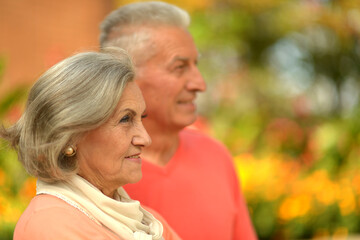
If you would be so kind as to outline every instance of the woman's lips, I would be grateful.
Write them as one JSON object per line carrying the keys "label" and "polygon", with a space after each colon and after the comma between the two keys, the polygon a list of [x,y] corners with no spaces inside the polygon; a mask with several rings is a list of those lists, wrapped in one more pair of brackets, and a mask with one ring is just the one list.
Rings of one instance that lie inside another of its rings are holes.
{"label": "woman's lips", "polygon": [[127,158],[127,160],[139,163],[141,163],[142,159],[141,160],[140,154],[135,154],[137,155],[133,155],[125,157],[126,160]]}

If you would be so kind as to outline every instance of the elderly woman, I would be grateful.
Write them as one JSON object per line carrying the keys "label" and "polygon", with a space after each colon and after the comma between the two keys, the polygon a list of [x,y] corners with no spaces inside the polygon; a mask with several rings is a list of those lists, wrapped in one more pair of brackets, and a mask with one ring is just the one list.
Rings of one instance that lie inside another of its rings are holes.
{"label": "elderly woman", "polygon": [[142,118],[146,117],[144,100],[138,87],[133,80],[134,72],[132,64],[128,56],[124,51],[112,49],[102,53],[89,52],[77,54],[57,64],[44,73],[31,89],[25,111],[18,122],[9,128],[1,128],[0,135],[11,142],[13,147],[17,150],[19,159],[30,174],[38,178],[37,185],[37,193],[17,223],[14,234],[14,239],[152,239],[178,239],[177,235],[165,223],[163,237],[163,226],[155,217],[141,206],[138,201],[131,200],[121,186],[139,181],[142,177],[140,156],[142,149],[150,144],[151,140],[142,124]]}

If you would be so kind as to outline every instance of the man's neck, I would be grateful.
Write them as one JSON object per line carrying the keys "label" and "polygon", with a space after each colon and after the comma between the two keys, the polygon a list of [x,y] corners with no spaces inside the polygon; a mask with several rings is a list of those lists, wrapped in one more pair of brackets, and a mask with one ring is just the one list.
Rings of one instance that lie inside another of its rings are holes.
{"label": "man's neck", "polygon": [[168,163],[175,153],[179,145],[179,131],[170,131],[162,130],[156,131],[149,129],[148,132],[152,140],[151,145],[143,149],[142,154],[141,154],[143,158],[152,163],[159,166],[164,166]]}

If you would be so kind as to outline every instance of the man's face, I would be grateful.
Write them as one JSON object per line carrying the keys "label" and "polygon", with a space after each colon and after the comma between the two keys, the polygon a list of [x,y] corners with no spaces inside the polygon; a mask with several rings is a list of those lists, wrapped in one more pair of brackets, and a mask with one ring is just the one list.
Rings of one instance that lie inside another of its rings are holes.
{"label": "man's face", "polygon": [[155,46],[156,50],[156,54],[144,63],[137,67],[137,74],[135,79],[143,93],[147,108],[148,117],[144,121],[145,127],[151,132],[155,128],[163,130],[177,131],[193,123],[196,119],[196,110],[195,101],[197,92],[205,91],[206,85],[197,67],[198,53],[191,35],[186,31],[180,28],[172,27],[158,27],[150,30],[152,34],[151,39]]}

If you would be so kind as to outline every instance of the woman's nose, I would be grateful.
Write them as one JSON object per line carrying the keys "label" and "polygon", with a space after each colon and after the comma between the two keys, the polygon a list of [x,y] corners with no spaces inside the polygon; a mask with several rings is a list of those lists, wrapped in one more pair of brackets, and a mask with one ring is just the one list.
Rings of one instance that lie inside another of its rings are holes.
{"label": "woman's nose", "polygon": [[144,126],[141,123],[141,126],[139,126],[139,133],[134,136],[132,141],[133,145],[140,146],[141,146],[145,147],[150,145],[152,141],[151,138],[147,132]]}

